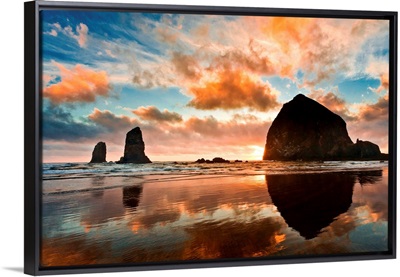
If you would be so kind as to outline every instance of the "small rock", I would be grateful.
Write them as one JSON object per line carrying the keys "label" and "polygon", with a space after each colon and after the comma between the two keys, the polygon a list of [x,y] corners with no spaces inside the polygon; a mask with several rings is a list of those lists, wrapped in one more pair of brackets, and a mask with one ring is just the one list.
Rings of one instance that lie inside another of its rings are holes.
{"label": "small rock", "polygon": [[94,148],[93,152],[92,153],[92,157],[90,163],[101,163],[106,162],[106,146],[105,142],[98,142]]}
{"label": "small rock", "polygon": [[145,145],[142,137],[142,133],[139,127],[135,127],[135,128],[128,132],[126,136],[124,154],[124,156],[120,159],[118,163],[138,163],[136,164],[145,163],[151,163],[150,159],[146,156],[144,151],[145,149]]}
{"label": "small rock", "polygon": [[231,161],[227,160],[226,160],[220,157],[215,157],[212,161],[215,163],[228,163]]}

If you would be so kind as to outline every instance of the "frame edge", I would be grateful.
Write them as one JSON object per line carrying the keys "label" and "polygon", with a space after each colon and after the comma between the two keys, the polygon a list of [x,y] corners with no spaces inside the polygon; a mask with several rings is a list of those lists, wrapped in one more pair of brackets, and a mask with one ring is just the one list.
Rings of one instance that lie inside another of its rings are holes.
{"label": "frame edge", "polygon": [[68,9],[72,10],[79,9],[86,9],[109,10],[120,11],[126,9],[134,10],[140,12],[147,12],[150,10],[165,12],[195,14],[199,13],[225,15],[253,15],[276,16],[310,17],[327,17],[333,13],[337,13],[336,18],[372,18],[376,19],[397,14],[397,12],[380,10],[356,10],[334,9],[329,10],[323,9],[288,8],[253,7],[241,6],[214,6],[179,4],[154,4],[132,3],[91,2],[54,1],[37,0],[38,5],[44,9]]}
{"label": "frame edge", "polygon": [[[40,268],[39,257],[39,198],[38,189],[40,185],[39,178],[38,163],[40,159],[39,146],[40,140],[39,117],[40,113],[38,104],[40,100],[39,89],[40,82],[38,78],[39,74],[39,45],[38,34],[39,30],[38,13],[41,8],[75,8],[81,5],[87,8],[109,9],[112,4],[115,8],[116,3],[100,3],[90,2],[30,1],[24,3],[24,106],[25,110],[24,117],[24,273],[31,275],[94,273],[120,272],[150,270],[160,270],[227,267],[236,266],[273,265],[324,262],[357,261],[376,259],[391,259],[396,258],[396,202],[397,130],[397,75],[398,13],[391,11],[363,11],[327,10],[328,13],[339,12],[346,17],[360,13],[368,16],[389,16],[392,23],[393,40],[390,44],[393,50],[391,57],[392,61],[390,69],[391,73],[392,109],[390,113],[393,117],[390,125],[392,129],[391,135],[393,139],[391,144],[392,150],[392,198],[392,215],[393,223],[390,229],[393,239],[391,243],[392,253],[388,255],[374,257],[374,255],[363,257],[350,258],[344,257],[317,257],[304,259],[300,258],[282,260],[226,261],[219,263],[211,262],[151,265],[139,266],[113,266],[109,267],[100,265],[93,268],[47,269]],[[250,14],[259,13],[266,13],[272,11],[285,14],[289,11],[293,14],[294,11],[305,12],[310,15],[327,16],[322,10],[233,7],[214,7],[183,5],[137,4],[120,4],[120,8],[131,7],[139,10],[158,9],[181,11],[188,11],[203,12],[212,10],[218,13],[229,10],[231,14],[245,8]]]}
{"label": "frame edge", "polygon": [[37,193],[37,153],[37,128],[36,105],[32,105],[37,99],[36,89],[37,85],[37,47],[38,43],[37,38],[37,1],[24,2],[24,274],[37,275],[38,271],[38,254],[37,256],[38,247],[36,238],[38,237],[38,227],[37,208],[38,204]]}
{"label": "frame edge", "polygon": [[389,134],[392,140],[390,146],[392,154],[391,159],[392,166],[391,177],[389,174],[389,182],[392,181],[392,186],[389,187],[389,200],[392,208],[389,212],[389,216],[392,220],[392,225],[390,229],[392,241],[391,240],[392,256],[395,260],[397,257],[397,126],[398,88],[398,16],[398,12],[393,12],[390,24],[390,36],[392,40],[389,46],[392,52],[390,53],[389,70],[389,90],[393,93],[388,95],[391,97],[392,110],[388,112],[392,116],[390,125]]}

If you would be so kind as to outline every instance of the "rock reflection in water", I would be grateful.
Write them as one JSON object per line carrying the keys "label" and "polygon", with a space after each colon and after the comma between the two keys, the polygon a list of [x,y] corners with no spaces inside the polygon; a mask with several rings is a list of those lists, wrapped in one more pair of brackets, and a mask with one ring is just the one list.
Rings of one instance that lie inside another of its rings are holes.
{"label": "rock reflection in water", "polygon": [[377,170],[373,171],[368,171],[362,172],[364,171],[359,172],[357,175],[358,182],[362,185],[365,185],[374,184],[382,180],[382,170]]}
{"label": "rock reflection in water", "polygon": [[[91,179],[91,183],[92,187],[100,188],[104,186],[105,182],[105,178],[103,175],[102,177],[98,177],[94,178]],[[100,189],[96,190],[93,190],[92,192],[92,196],[96,198],[102,198],[104,194],[104,190]]]}
{"label": "rock reflection in water", "polygon": [[273,175],[266,175],[268,190],[274,204],[289,226],[297,231],[306,239],[311,239],[317,236],[324,227],[328,226],[334,221],[336,217],[348,210],[352,202],[353,188],[356,181],[363,185],[376,182],[382,178],[382,170],[357,173],[345,173],[347,172],[335,173],[301,174]]}
{"label": "rock reflection in water", "polygon": [[140,201],[140,197],[143,189],[142,186],[134,186],[130,187],[124,187],[123,190],[123,204],[125,208],[127,208],[136,209],[138,206]]}

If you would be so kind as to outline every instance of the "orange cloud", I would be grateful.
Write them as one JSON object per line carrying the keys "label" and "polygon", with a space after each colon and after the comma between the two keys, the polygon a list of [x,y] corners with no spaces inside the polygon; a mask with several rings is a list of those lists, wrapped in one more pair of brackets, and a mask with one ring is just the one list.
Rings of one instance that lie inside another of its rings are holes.
{"label": "orange cloud", "polygon": [[280,73],[281,76],[293,77],[299,69],[305,74],[304,79],[300,80],[304,86],[312,87],[324,81],[328,81],[338,75],[346,73],[351,75],[364,70],[363,65],[355,62],[357,56],[364,42],[368,39],[377,35],[388,27],[386,23],[374,20],[358,20],[348,19],[344,20],[305,18],[275,17],[268,19],[261,18],[257,20],[259,27],[265,35],[265,39],[271,43],[275,42],[279,47],[277,51],[272,51],[270,58],[274,60],[274,64],[280,64],[282,69]]}
{"label": "orange cloud", "polygon": [[253,39],[250,39],[246,45],[242,48],[238,47],[233,49],[231,48],[223,49],[220,55],[215,56],[210,63],[208,70],[214,70],[230,68],[237,68],[243,71],[248,71],[252,73],[263,75],[271,75],[276,74],[283,70],[280,65],[275,64],[271,61],[270,56],[260,44]]}
{"label": "orange cloud", "polygon": [[266,26],[262,26],[263,31],[271,36],[275,41],[279,43],[285,53],[289,53],[291,49],[290,48],[290,44],[288,43],[288,39],[298,44],[304,44],[308,43],[309,36],[308,36],[310,29],[313,29],[316,20],[311,18],[280,17],[272,17]]}
{"label": "orange cloud", "polygon": [[46,86],[53,78],[51,75],[47,74],[43,74],[42,77],[43,85]]}
{"label": "orange cloud", "polygon": [[[221,148],[226,147],[228,148],[234,146],[263,145],[270,122],[261,121],[260,119],[249,121],[238,120],[234,118],[228,121],[219,121],[212,116],[201,118],[193,116],[188,119],[183,121],[178,125],[173,125],[163,126],[159,125],[156,127],[142,126],[155,136],[149,136],[149,142],[156,144],[160,139],[163,141],[171,141],[167,144],[169,148],[173,145],[183,147],[180,153],[184,153],[188,151],[187,147],[192,146],[196,152],[202,153],[200,149],[209,147],[215,153],[215,147]],[[171,148],[169,151],[173,151]]]}
{"label": "orange cloud", "polygon": [[[160,61],[146,63],[146,67],[135,73],[134,83],[140,86],[149,88],[157,85],[180,86],[184,92],[190,92],[193,81],[205,81],[213,71],[230,69],[241,71],[248,75],[253,74],[261,78],[267,76],[276,75],[290,79],[302,87],[314,87],[318,84],[329,81],[339,76],[352,76],[366,72],[368,65],[356,61],[365,42],[372,39],[378,40],[380,36],[387,31],[387,23],[376,20],[296,18],[288,17],[241,17],[240,19],[229,21],[216,19],[199,21],[186,32],[176,32],[174,25],[170,22],[161,29],[158,25],[154,30],[158,35],[162,34],[162,41],[178,43],[180,51],[177,55],[176,47],[170,48],[170,45],[163,45],[170,50],[165,53],[171,56],[162,61],[164,69],[159,71]],[[303,73],[303,77],[298,78],[299,69]]]}
{"label": "orange cloud", "polygon": [[207,37],[210,33],[210,25],[208,24],[203,24],[199,26],[192,30],[193,35],[197,37],[207,38]]}
{"label": "orange cloud", "polygon": [[364,140],[368,140],[376,144],[378,144],[382,152],[387,153],[389,149],[388,148],[389,139],[388,135],[389,125],[389,102],[388,95],[386,95],[380,98],[379,98],[377,102],[372,104],[364,104],[359,107],[359,112],[355,115],[357,120],[351,123],[353,124],[348,124],[348,130],[349,134],[354,140],[357,138]]}
{"label": "orange cloud", "polygon": [[122,115],[118,116],[107,110],[102,111],[96,108],[95,108],[93,112],[88,116],[88,119],[97,124],[101,126],[106,128],[111,133],[120,131],[123,132],[123,131],[127,132],[138,124],[138,121],[134,119],[127,116]]}
{"label": "orange cloud", "polygon": [[135,71],[132,77],[132,83],[141,88],[145,88],[147,89],[155,87],[165,87],[169,86],[174,85],[179,81],[180,81],[175,74],[171,74],[171,70],[168,65],[157,63],[157,65],[150,66],[150,69],[141,69],[139,63],[137,63],[138,67]]}
{"label": "orange cloud", "polygon": [[76,65],[72,70],[59,63],[53,62],[58,68],[60,73],[61,81],[55,84],[48,86],[43,89],[43,96],[49,99],[54,104],[58,104],[67,102],[71,103],[74,102],[94,102],[97,96],[108,96],[110,89],[109,79],[107,73],[104,71],[96,71],[86,68],[80,64]]}
{"label": "orange cloud", "polygon": [[165,111],[161,111],[154,106],[143,107],[143,106],[136,109],[131,112],[138,116],[143,120],[150,121],[174,122],[178,122],[182,121],[182,116],[179,114],[175,112],[171,112],[166,109],[163,110]]}
{"label": "orange cloud", "polygon": [[196,108],[205,110],[218,109],[234,109],[248,107],[251,109],[261,111],[267,111],[278,107],[277,94],[273,89],[268,82],[264,83],[260,80],[252,77],[239,69],[225,69],[218,72],[200,85],[195,85],[189,88],[189,93],[193,95],[194,99],[191,100],[188,105]]}
{"label": "orange cloud", "polygon": [[[245,117],[235,116],[229,121],[217,121],[213,116],[201,118],[193,117],[174,124],[154,124],[154,122],[145,122],[127,116],[114,114],[110,111],[95,109],[88,117],[88,123],[101,132],[94,137],[86,138],[78,143],[72,143],[56,141],[52,141],[51,148],[44,149],[44,157],[46,162],[57,161],[88,161],[94,145],[100,140],[107,142],[107,160],[115,161],[119,159],[122,154],[125,136],[128,131],[137,125],[141,128],[146,146],[146,154],[156,160],[167,160],[172,161],[177,160],[194,161],[200,158],[212,159],[217,156],[232,160],[239,159],[246,160],[261,159],[262,155],[255,154],[254,150],[256,146],[264,147],[266,134],[271,122],[259,119],[254,116]],[[51,145],[49,140],[45,145]]]}
{"label": "orange cloud", "polygon": [[183,54],[178,52],[173,52],[171,61],[174,66],[175,69],[178,74],[182,75],[182,77],[187,78],[191,80],[195,80],[199,79],[200,75],[200,71],[201,69],[199,64],[197,60],[192,56]]}
{"label": "orange cloud", "polygon": [[[88,117],[88,121],[104,132],[96,136],[96,140],[100,139],[106,141],[108,149],[123,149],[125,134],[131,129],[137,125],[141,128],[146,146],[146,154],[150,157],[157,157],[156,160],[195,160],[202,157],[207,158],[213,158],[218,154],[215,149],[218,149],[219,154],[225,158],[234,159],[260,159],[262,158],[254,155],[254,146],[264,146],[266,133],[271,122],[262,120],[252,115],[245,116],[235,115],[229,120],[225,121],[219,121],[215,118],[211,116],[201,118],[193,116],[185,120],[183,119],[173,124],[155,124],[151,121],[142,121],[129,116],[119,115],[115,115],[111,111],[95,109]],[[117,151],[114,153],[110,153],[108,160],[118,160],[121,153]],[[94,140],[88,148],[92,148],[96,142]]]}
{"label": "orange cloud", "polygon": [[359,116],[360,120],[365,121],[372,121],[384,118],[388,120],[389,112],[389,98],[387,93],[386,95],[378,99],[378,102],[373,104],[368,104],[361,106],[359,113]]}
{"label": "orange cloud", "polygon": [[332,92],[325,93],[322,88],[317,90],[312,90],[311,92],[308,96],[315,100],[326,107],[333,112],[339,115],[346,121],[352,121],[356,119],[356,117],[350,113],[349,109],[348,109],[346,101],[338,96],[338,95]]}
{"label": "orange cloud", "polygon": [[376,90],[377,93],[379,93],[383,91],[388,91],[389,85],[389,77],[387,73],[386,74],[382,74],[380,78],[381,83],[380,85]]}
{"label": "orange cloud", "polygon": [[379,78],[380,80],[380,86],[377,88],[370,88],[370,90],[379,94],[380,93],[386,91],[387,93],[389,86],[389,65],[387,60],[377,60],[372,58],[372,59],[369,63],[368,67],[366,69],[366,73],[367,73],[374,78]]}
{"label": "orange cloud", "polygon": [[[318,46],[314,47],[314,43],[318,43],[320,34],[316,19],[308,18],[274,17],[269,18],[260,18],[256,20],[257,24],[255,28],[259,29],[261,33],[256,36],[253,40],[262,40],[267,42],[268,50],[267,55],[272,62],[271,67],[279,76],[294,79],[297,70],[301,69],[306,73],[314,68],[305,68],[315,64],[315,59],[311,54],[316,50],[318,50]],[[323,70],[319,70],[320,74],[323,74]],[[265,50],[266,45],[262,46]],[[313,59],[313,62],[307,60]],[[254,20],[252,17],[250,20]]]}
{"label": "orange cloud", "polygon": [[314,90],[307,96],[309,96],[340,116],[347,122],[347,128],[350,136],[355,142],[356,139],[367,140],[379,145],[382,152],[388,152],[388,127],[389,103],[388,95],[379,98],[377,102],[372,104],[366,104],[358,105],[357,112],[350,112],[348,103],[336,94],[332,92],[325,93],[322,89]]}
{"label": "orange cloud", "polygon": [[220,123],[212,116],[210,116],[203,119],[195,117],[192,117],[188,119],[185,123],[184,127],[187,131],[196,133],[204,136],[217,135],[219,136],[227,126],[222,126],[225,125]]}

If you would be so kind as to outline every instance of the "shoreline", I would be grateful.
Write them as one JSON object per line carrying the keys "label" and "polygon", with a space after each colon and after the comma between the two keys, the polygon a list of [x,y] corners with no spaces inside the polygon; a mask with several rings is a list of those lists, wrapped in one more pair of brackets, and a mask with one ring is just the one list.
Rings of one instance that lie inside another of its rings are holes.
{"label": "shoreline", "polygon": [[[378,159],[377,158],[353,159],[298,159],[294,160],[288,159],[279,159],[281,160],[275,159],[258,160],[244,159],[226,159],[229,163],[233,164],[238,163],[253,162],[251,163],[258,162],[306,162],[304,163],[313,162],[318,162],[322,163],[327,162],[347,162],[370,161],[389,161],[389,153],[382,153],[382,157]],[[110,160],[112,161],[108,161],[101,163],[91,163],[87,161],[69,161],[47,162],[43,162],[43,164],[89,164],[93,165],[104,164],[113,164],[130,165],[128,164],[136,165],[147,164],[145,163],[119,163],[119,161]],[[190,164],[203,163],[207,162],[198,162],[195,160],[156,160],[151,163],[177,163],[181,164],[186,163]],[[217,162],[209,162],[209,164],[220,164]],[[207,160],[212,161],[212,159],[204,159]]]}
{"label": "shoreline", "polygon": [[248,178],[272,176],[311,175],[337,174],[348,175],[360,175],[369,172],[384,171],[388,170],[388,165],[380,165],[379,167],[338,169],[320,169],[294,170],[287,172],[254,172],[246,173],[224,172],[206,173],[204,174],[196,172],[190,173],[173,173],[159,174],[129,175],[125,174],[115,175],[103,175],[85,176],[81,177],[77,176],[73,176],[61,178],[51,178],[43,180],[43,188],[42,195],[57,195],[70,194],[82,192],[98,191],[110,189],[134,186],[141,186],[145,184],[152,183],[190,182],[197,181],[201,182],[205,180],[222,180],[226,178]]}

